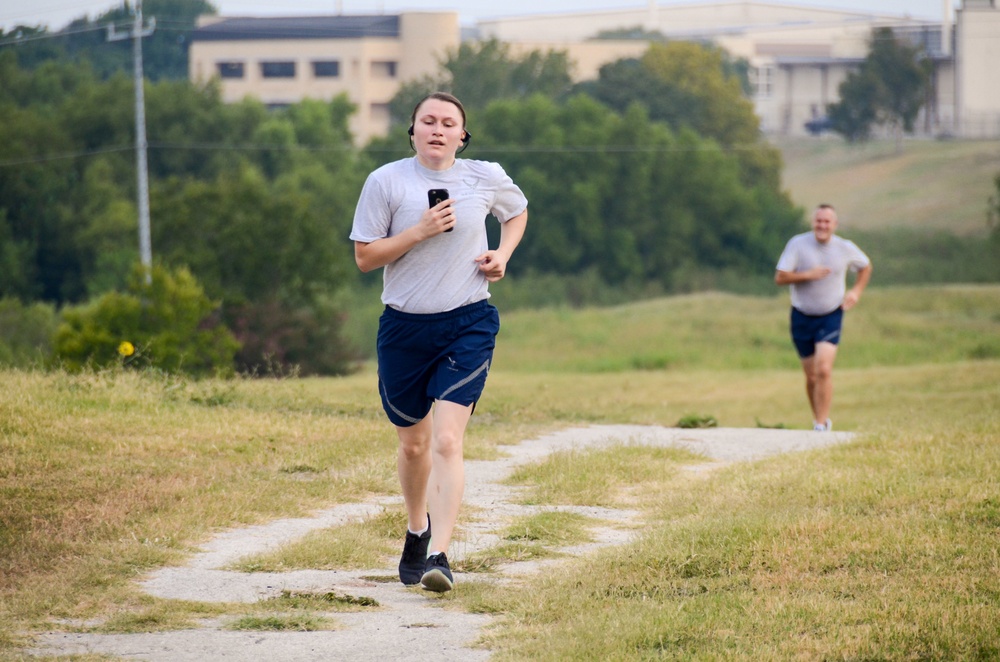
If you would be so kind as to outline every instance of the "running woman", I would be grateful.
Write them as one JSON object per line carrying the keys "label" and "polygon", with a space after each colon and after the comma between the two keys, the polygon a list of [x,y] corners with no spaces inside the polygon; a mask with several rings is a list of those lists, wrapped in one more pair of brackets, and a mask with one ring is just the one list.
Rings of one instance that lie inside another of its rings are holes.
{"label": "running woman", "polygon": [[[463,443],[466,427],[485,386],[499,329],[499,314],[489,300],[488,284],[504,278],[508,261],[523,237],[527,222],[527,199],[498,163],[456,158],[470,141],[463,104],[451,94],[435,92],[419,102],[411,115],[410,140],[415,156],[386,164],[368,175],[356,209],[351,235],[358,267],[365,273],[384,266],[381,316],[377,338],[378,386],[383,408],[398,435],[397,469],[409,523],[398,571],[401,582],[441,593],[452,589],[455,582],[446,556],[464,493]],[[485,222],[490,213],[502,223],[498,248],[489,249]],[[445,200],[430,206],[429,190],[447,190]]]}

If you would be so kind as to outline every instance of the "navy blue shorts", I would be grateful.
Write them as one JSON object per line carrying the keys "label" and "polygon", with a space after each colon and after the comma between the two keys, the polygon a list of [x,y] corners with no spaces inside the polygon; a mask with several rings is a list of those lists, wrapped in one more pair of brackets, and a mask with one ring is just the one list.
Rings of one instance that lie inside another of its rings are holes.
{"label": "navy blue shorts", "polygon": [[402,427],[412,426],[425,418],[435,400],[444,400],[466,406],[475,404],[483,392],[500,326],[498,311],[487,299],[442,313],[428,314],[403,313],[387,306],[380,319],[377,343],[379,390],[385,412],[394,425]]}
{"label": "navy blue shorts", "polygon": [[819,342],[826,342],[837,345],[840,339],[843,316],[843,309],[839,308],[828,314],[816,316],[807,315],[793,307],[791,311],[790,325],[792,339],[800,358],[807,358],[815,354],[815,345]]}

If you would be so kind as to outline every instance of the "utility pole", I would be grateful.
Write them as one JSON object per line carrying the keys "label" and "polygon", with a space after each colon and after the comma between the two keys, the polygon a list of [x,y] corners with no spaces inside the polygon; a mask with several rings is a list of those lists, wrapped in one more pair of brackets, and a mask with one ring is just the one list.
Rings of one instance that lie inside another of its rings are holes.
{"label": "utility pole", "polygon": [[133,39],[133,67],[134,71],[136,142],[138,212],[140,258],[145,272],[145,278],[147,285],[151,283],[152,264],[149,201],[146,124],[145,119],[144,84],[142,49],[142,38],[152,35],[155,29],[155,18],[151,20],[149,28],[144,30],[142,14],[142,0],[135,0],[133,25],[130,34],[116,34],[114,24],[108,26],[108,41],[117,41],[129,38]]}

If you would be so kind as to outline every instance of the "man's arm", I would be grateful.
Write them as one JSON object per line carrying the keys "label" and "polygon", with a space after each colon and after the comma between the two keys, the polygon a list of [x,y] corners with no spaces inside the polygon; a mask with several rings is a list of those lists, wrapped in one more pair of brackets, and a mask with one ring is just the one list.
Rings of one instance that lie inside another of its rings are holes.
{"label": "man's arm", "polygon": [[846,294],[842,305],[845,311],[852,308],[856,305],[867,285],[871,277],[872,271],[872,266],[870,262],[866,267],[860,269],[857,273],[854,285]]}
{"label": "man's arm", "polygon": [[775,283],[780,286],[821,279],[827,277],[831,272],[830,268],[822,267],[815,267],[815,268],[800,272],[793,272],[777,270],[775,274]]}

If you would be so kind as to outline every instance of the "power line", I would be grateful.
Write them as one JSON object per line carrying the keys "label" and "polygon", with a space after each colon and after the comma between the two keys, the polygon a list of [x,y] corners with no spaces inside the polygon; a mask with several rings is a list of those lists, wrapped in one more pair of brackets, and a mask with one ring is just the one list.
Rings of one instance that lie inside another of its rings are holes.
{"label": "power line", "polygon": [[[530,145],[502,144],[491,146],[476,146],[477,153],[491,153],[509,154],[516,153],[549,154],[605,153],[622,154],[645,153],[692,153],[714,151],[731,152],[752,151],[771,145],[763,144],[749,144],[720,147],[708,145],[698,145],[689,147],[642,145]],[[330,153],[365,152],[388,153],[399,151],[401,147],[374,148],[360,149],[347,145],[320,146],[255,143],[228,144],[224,143],[174,143],[176,142],[148,142],[148,150],[153,151],[181,150],[227,152],[253,152],[274,151],[320,153]],[[105,148],[0,161],[0,167],[11,167],[74,159],[109,153],[127,152],[135,148],[131,146],[116,146]]]}
{"label": "power line", "polygon": [[0,167],[9,167],[52,162],[62,160],[67,160],[103,154],[129,151],[134,148],[130,146],[114,146],[111,147],[49,155],[28,157],[20,159],[6,160],[0,161]]}

